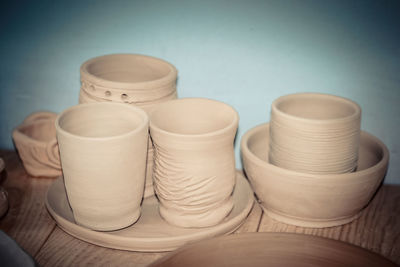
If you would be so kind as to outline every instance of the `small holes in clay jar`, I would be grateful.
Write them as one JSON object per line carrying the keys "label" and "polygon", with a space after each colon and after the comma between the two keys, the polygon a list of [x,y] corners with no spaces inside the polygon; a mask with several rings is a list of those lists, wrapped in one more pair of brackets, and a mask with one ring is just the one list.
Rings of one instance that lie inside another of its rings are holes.
{"label": "small holes in clay jar", "polygon": [[110,97],[111,96],[111,92],[109,91],[105,91],[105,96]]}
{"label": "small holes in clay jar", "polygon": [[121,99],[123,100],[127,100],[128,96],[127,94],[121,94]]}

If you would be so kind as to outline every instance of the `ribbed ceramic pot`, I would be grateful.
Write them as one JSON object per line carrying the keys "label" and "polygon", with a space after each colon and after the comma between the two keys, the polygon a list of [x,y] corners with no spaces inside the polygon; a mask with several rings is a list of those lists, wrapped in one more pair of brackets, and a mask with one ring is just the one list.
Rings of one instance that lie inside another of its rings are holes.
{"label": "ribbed ceramic pot", "polygon": [[267,215],[279,221],[304,227],[331,227],[347,223],[357,218],[373,196],[384,177],[387,169],[389,158],[389,152],[386,146],[377,138],[363,131],[360,138],[358,166],[356,172],[339,174],[310,174],[289,170],[273,165],[268,159],[268,154],[270,138],[269,133],[270,124],[262,124],[245,133],[241,141],[241,152],[246,174],[263,208]]}
{"label": "ribbed ceramic pot", "polygon": [[173,100],[158,106],[150,115],[150,131],[155,149],[155,158],[154,179],[155,191],[160,201],[159,211],[162,217],[171,224],[183,227],[205,227],[218,224],[228,215],[233,206],[231,195],[235,182],[235,165],[233,144],[238,124],[238,114],[233,108],[226,104],[213,100],[201,98],[184,98],[186,99]]}
{"label": "ribbed ceramic pot", "polygon": [[360,133],[361,109],[356,103],[348,99],[336,96],[326,94],[310,93],[300,93],[283,96],[277,99],[272,103],[271,110],[270,132],[271,134],[269,158],[272,164],[287,169],[302,172],[318,174],[341,173],[351,172],[355,170],[357,165]]}
{"label": "ribbed ceramic pot", "polygon": [[68,200],[73,211],[74,217],[77,223],[90,229],[104,231],[114,230],[126,227],[132,224],[140,217],[140,205],[143,195],[145,176],[148,134],[148,115],[139,108],[118,103],[94,103],[78,105],[70,108],[61,113],[56,120],[57,136],[64,179]]}
{"label": "ribbed ceramic pot", "polygon": [[61,170],[58,147],[56,139],[56,131],[54,123],[58,114],[51,112],[36,112],[29,115],[23,122],[23,123],[15,128],[12,135],[17,150],[25,169],[29,175],[36,177],[55,177],[61,175]]}
{"label": "ribbed ceramic pot", "polygon": [[[90,59],[82,64],[80,69],[81,77],[81,88],[79,98],[79,103],[88,103],[109,101],[114,102],[133,104],[143,109],[148,113],[159,104],[177,98],[176,86],[177,74],[176,68],[171,64],[163,60],[149,56],[134,54],[111,54]],[[149,140],[145,189],[144,197],[154,195],[152,176],[153,162],[153,149],[151,141]]]}

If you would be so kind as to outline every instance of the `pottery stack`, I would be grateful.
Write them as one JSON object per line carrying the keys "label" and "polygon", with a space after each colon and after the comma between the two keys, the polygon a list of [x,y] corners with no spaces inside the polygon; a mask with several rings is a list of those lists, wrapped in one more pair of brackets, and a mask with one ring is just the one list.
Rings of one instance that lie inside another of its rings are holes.
{"label": "pottery stack", "polygon": [[[173,65],[163,60],[149,56],[133,54],[111,54],[90,59],[82,64],[80,69],[81,77],[81,87],[79,99],[79,103],[104,102],[114,102],[132,104],[141,108],[149,114],[158,104],[177,98],[176,84],[177,76],[177,70]],[[153,146],[149,139],[145,193],[145,197],[154,194],[152,180],[153,158]]]}
{"label": "pottery stack", "polygon": [[265,213],[275,219],[286,223],[304,227],[331,227],[347,223],[357,218],[375,193],[384,176],[388,166],[389,152],[385,145],[375,137],[360,129],[361,109],[356,103],[348,99],[332,95],[309,93],[301,93],[280,97],[272,103],[270,123],[260,125],[250,130],[241,139],[241,152],[246,173]]}
{"label": "pottery stack", "polygon": [[280,97],[272,103],[270,125],[270,145],[269,158],[271,163],[275,165],[283,168],[306,173],[324,174],[345,173],[354,171],[357,165],[360,134],[361,108],[354,102],[341,97],[326,94],[308,93],[300,93]]}

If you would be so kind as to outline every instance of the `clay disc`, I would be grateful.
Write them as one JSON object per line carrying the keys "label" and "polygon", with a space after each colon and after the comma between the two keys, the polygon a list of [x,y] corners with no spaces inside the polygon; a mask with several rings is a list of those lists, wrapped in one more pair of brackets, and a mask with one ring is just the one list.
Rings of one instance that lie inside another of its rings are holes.
{"label": "clay disc", "polygon": [[116,231],[104,232],[94,231],[76,224],[71,210],[68,203],[62,177],[59,177],[49,188],[46,199],[46,205],[49,212],[58,224],[64,231],[81,240],[101,246],[110,248],[134,251],[146,251],[150,252],[163,251],[171,251],[187,243],[230,233],[237,229],[247,217],[254,203],[254,196],[249,184],[241,173],[237,171],[236,178],[236,185],[233,193],[234,207],[231,212],[222,223],[211,227],[199,228],[181,228],[169,224],[160,217],[158,210],[158,202],[155,196],[148,197],[143,200],[141,216],[137,222],[129,227]]}
{"label": "clay disc", "polygon": [[396,266],[395,264],[377,254],[353,245],[330,239],[307,235],[288,233],[245,233],[216,238],[203,241],[183,247],[150,265],[162,267],[172,266],[176,267],[185,266],[251,266],[255,267],[262,266],[285,266],[306,267],[317,266],[332,267],[351,266],[355,267],[374,266],[378,267],[383,266]]}

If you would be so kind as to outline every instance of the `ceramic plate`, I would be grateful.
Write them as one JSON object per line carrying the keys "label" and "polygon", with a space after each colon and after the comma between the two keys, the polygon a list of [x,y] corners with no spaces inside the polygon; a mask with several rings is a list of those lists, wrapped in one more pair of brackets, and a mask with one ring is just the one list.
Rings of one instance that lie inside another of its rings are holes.
{"label": "ceramic plate", "polygon": [[241,173],[237,171],[236,184],[233,194],[234,208],[223,222],[215,226],[203,228],[182,228],[170,225],[161,218],[158,211],[158,202],[155,196],[148,197],[143,200],[141,216],[137,222],[131,226],[118,231],[104,232],[93,231],[76,224],[74,220],[73,214],[69,206],[62,177],[59,177],[49,188],[46,199],[46,205],[49,212],[58,224],[63,230],[79,239],[101,246],[110,248],[134,251],[147,251],[151,252],[160,251],[171,251],[181,246],[185,243],[230,233],[237,229],[247,217],[253,205],[254,201],[253,193],[247,181]]}
{"label": "ceramic plate", "polygon": [[162,267],[172,266],[176,267],[185,266],[251,266],[255,267],[262,266],[284,266],[309,267],[313,266],[336,267],[342,266],[363,267],[367,266],[371,267],[392,266],[396,265],[379,255],[369,251],[353,245],[330,239],[307,235],[288,233],[248,233],[227,236],[206,240],[183,247],[150,265]]}

